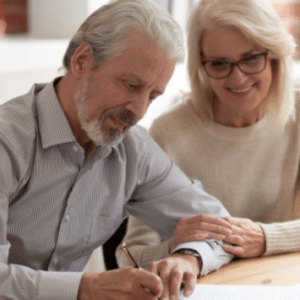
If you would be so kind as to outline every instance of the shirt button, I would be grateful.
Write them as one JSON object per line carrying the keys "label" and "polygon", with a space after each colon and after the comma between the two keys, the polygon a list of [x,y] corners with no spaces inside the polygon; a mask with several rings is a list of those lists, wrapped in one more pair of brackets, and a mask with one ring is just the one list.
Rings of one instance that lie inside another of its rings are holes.
{"label": "shirt button", "polygon": [[65,218],[66,221],[68,222],[70,219],[70,215],[66,215]]}
{"label": "shirt button", "polygon": [[53,263],[56,264],[57,264],[59,259],[57,258],[59,257],[55,257],[53,260]]}
{"label": "shirt button", "polygon": [[77,146],[74,146],[72,147],[74,152],[78,152],[78,150],[79,150]]}

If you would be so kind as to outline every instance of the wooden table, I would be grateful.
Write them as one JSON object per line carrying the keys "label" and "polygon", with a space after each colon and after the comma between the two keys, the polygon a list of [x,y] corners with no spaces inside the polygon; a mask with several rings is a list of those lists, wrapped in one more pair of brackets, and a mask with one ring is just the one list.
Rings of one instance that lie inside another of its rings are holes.
{"label": "wooden table", "polygon": [[200,278],[197,284],[211,284],[234,285],[255,285],[278,286],[291,286],[300,283],[300,252],[295,253],[283,254],[278,255],[249,259],[238,259],[221,268],[217,271]]}

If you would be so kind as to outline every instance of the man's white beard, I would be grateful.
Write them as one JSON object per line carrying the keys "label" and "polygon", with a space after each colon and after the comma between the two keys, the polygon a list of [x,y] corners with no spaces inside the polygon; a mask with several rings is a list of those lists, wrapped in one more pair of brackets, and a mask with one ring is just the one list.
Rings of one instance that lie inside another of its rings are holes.
{"label": "man's white beard", "polygon": [[[87,134],[92,141],[97,145],[106,146],[113,146],[119,143],[124,137],[130,128],[132,126],[138,122],[131,113],[121,108],[113,109],[106,110],[102,115],[96,118],[89,120],[85,119],[86,107],[86,101],[89,87],[93,79],[90,77],[78,88],[74,96],[75,107],[76,107],[78,118],[82,128]],[[111,128],[105,132],[101,129],[103,122],[107,116],[116,116],[129,125],[126,129],[122,131],[122,132],[115,128]]]}

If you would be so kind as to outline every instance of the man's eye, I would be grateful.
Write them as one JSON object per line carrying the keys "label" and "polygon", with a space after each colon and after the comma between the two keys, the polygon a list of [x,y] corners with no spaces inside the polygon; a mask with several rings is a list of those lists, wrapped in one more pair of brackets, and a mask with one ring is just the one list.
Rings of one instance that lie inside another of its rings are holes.
{"label": "man's eye", "polygon": [[137,85],[130,83],[127,85],[130,89],[136,89],[137,87]]}

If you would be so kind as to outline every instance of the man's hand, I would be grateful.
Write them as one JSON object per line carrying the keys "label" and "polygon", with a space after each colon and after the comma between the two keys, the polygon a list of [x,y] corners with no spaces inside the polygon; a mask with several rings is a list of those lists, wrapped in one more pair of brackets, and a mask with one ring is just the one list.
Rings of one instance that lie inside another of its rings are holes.
{"label": "man's hand", "polygon": [[180,254],[173,254],[165,259],[149,264],[148,270],[160,276],[163,284],[163,292],[160,299],[165,299],[176,300],[180,289],[181,285],[184,284],[184,294],[187,298],[193,291],[197,282],[197,277],[200,273],[200,267],[198,261],[196,257],[190,255]]}
{"label": "man's hand", "polygon": [[231,224],[232,234],[224,239],[225,243],[226,242],[230,244],[223,243],[222,247],[225,251],[237,256],[245,258],[256,257],[260,256],[264,254],[266,250],[266,241],[264,233],[261,227],[256,223],[250,220],[250,219],[229,217],[223,219]]}
{"label": "man's hand", "polygon": [[206,239],[212,239],[223,240],[231,234],[231,226],[229,222],[223,219],[217,218],[212,217],[207,214],[203,214],[188,218],[181,218],[174,232],[170,252],[175,249],[178,245],[186,242],[195,241],[200,241]]}
{"label": "man's hand", "polygon": [[78,293],[77,300],[97,300],[101,299],[106,300],[157,300],[157,298],[161,296],[163,287],[161,279],[156,275],[146,270],[131,268],[127,268],[123,269],[119,269],[97,274],[84,274],[82,278]]}

